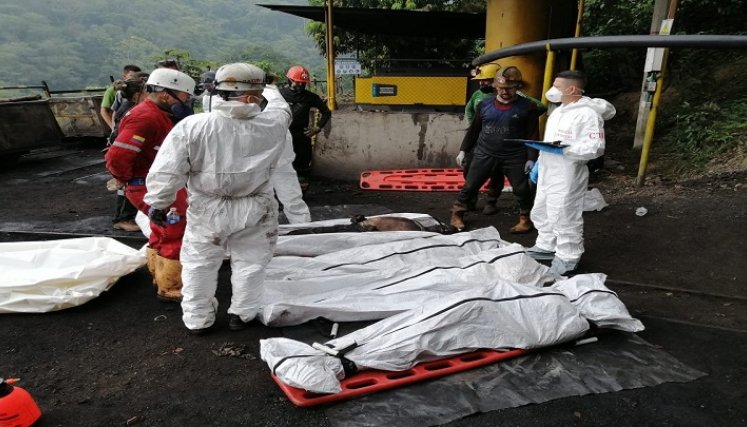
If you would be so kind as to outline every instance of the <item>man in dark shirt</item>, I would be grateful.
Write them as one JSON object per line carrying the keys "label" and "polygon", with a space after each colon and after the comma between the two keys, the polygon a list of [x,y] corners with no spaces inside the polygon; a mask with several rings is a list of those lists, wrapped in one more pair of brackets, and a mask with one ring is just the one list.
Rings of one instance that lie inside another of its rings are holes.
{"label": "man in dark shirt", "polygon": [[491,195],[496,198],[500,195],[504,175],[508,178],[520,209],[519,222],[509,230],[513,233],[527,233],[533,229],[529,216],[533,202],[533,193],[528,180],[528,173],[537,157],[537,151],[527,148],[522,142],[509,142],[508,139],[538,139],[538,118],[541,113],[536,104],[518,94],[519,83],[498,75],[493,82],[498,95],[484,99],[477,107],[475,116],[461,144],[460,151],[473,152],[473,157],[465,182],[451,210],[451,225],[458,230],[465,229],[464,214],[470,201],[475,200],[480,189],[488,179],[492,179],[495,185],[491,190],[498,193]]}
{"label": "man in dark shirt", "polygon": [[[295,155],[293,166],[299,178],[302,190],[307,190],[311,170],[312,156],[312,137],[321,132],[331,117],[331,112],[324,101],[316,94],[307,90],[306,86],[310,81],[310,74],[305,67],[297,65],[290,68],[286,74],[289,86],[280,90],[282,96],[290,106],[293,117],[289,128],[292,138]],[[310,111],[314,107],[321,114],[315,124],[310,125]]]}

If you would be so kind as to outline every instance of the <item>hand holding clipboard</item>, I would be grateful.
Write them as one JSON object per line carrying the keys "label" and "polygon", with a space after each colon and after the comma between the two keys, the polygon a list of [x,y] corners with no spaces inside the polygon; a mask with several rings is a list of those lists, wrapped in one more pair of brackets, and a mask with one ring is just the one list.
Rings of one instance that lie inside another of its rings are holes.
{"label": "hand holding clipboard", "polygon": [[554,141],[550,142],[522,139],[505,139],[504,141],[508,142],[523,143],[528,146],[535,149],[555,154],[563,155],[563,149],[569,145],[567,144],[563,144],[562,141]]}

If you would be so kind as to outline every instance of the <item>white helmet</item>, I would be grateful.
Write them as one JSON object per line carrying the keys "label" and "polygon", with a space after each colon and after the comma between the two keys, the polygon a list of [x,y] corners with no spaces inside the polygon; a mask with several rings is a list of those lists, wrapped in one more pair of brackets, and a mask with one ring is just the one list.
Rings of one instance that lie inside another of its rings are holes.
{"label": "white helmet", "polygon": [[165,68],[157,68],[151,72],[146,83],[149,86],[155,86],[187,93],[194,96],[195,81],[188,75],[182,72],[176,70]]}
{"label": "white helmet", "polygon": [[217,71],[215,77],[215,89],[221,91],[236,91],[241,92],[255,90],[262,90],[265,86],[265,72],[260,68],[254,65],[245,63],[234,63],[221,66]]}

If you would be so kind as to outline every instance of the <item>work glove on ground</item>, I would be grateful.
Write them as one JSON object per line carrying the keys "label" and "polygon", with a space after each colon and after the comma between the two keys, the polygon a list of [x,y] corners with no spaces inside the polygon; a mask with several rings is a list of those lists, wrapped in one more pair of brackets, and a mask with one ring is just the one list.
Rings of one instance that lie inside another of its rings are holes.
{"label": "work glove on ground", "polygon": [[150,221],[164,228],[167,224],[167,215],[166,211],[160,209],[156,209],[152,207],[149,209],[148,216]]}
{"label": "work glove on ground", "polygon": [[121,189],[124,187],[124,183],[123,183],[119,181],[115,178],[112,178],[106,182],[106,187],[108,191],[113,192]]}
{"label": "work glove on ground", "polygon": [[321,131],[321,129],[317,127],[309,127],[304,129],[304,136],[311,137],[317,134]]}
{"label": "work glove on ground", "polygon": [[466,154],[464,151],[460,151],[457,156],[456,158],[456,162],[459,167],[463,169],[464,161]]}
{"label": "work glove on ground", "polygon": [[535,161],[531,160],[527,160],[524,166],[524,172],[525,174],[529,174],[535,163]]}

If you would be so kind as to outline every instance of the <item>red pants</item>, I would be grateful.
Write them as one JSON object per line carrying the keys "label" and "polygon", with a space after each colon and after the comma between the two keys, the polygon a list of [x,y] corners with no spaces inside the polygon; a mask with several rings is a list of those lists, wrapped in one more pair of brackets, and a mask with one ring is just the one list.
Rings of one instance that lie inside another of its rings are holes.
{"label": "red pants", "polygon": [[[178,260],[186,225],[187,193],[185,187],[177,192],[177,196],[175,202],[167,208],[175,207],[177,212],[180,216],[180,221],[175,224],[167,224],[164,228],[151,222],[150,224],[151,232],[149,239],[149,246],[153,249],[158,250],[159,255],[169,259]],[[150,207],[144,203],[143,198],[147,191],[145,185],[134,185],[128,184],[125,189],[125,195],[130,202],[142,212],[147,215]]]}

